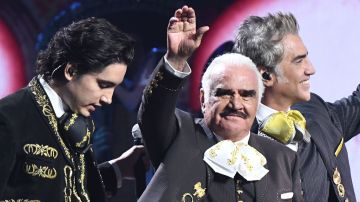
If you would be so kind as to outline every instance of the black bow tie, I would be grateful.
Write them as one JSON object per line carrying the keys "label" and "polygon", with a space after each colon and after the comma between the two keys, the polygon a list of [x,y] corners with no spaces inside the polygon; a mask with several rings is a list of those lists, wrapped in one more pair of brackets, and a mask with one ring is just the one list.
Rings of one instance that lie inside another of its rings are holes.
{"label": "black bow tie", "polygon": [[93,133],[95,129],[93,121],[90,117],[85,117],[79,114],[73,113],[65,113],[64,115],[59,118],[59,122],[61,134],[68,140],[74,150],[81,153],[85,153],[90,147],[91,146],[90,141]]}

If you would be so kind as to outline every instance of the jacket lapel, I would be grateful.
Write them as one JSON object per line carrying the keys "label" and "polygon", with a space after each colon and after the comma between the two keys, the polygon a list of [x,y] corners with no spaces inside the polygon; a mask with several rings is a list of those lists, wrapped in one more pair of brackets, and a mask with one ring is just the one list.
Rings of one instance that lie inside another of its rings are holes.
{"label": "jacket lapel", "polygon": [[58,122],[54,111],[50,101],[47,95],[41,85],[37,79],[38,78],[34,78],[30,81],[29,86],[30,90],[32,94],[33,99],[43,119],[56,140],[61,151],[70,165],[74,166],[74,162],[72,154],[71,154],[69,149],[60,135],[58,126]]}
{"label": "jacket lapel", "polygon": [[[268,178],[269,174],[266,174],[261,180],[255,181],[254,180],[255,192],[256,201],[265,201],[266,197],[265,198],[267,187]],[[258,143],[254,137],[255,134],[251,133],[250,135],[249,144],[251,146],[258,150],[260,153],[264,154],[264,151],[263,151],[261,146]],[[267,163],[264,167],[268,169]]]}
{"label": "jacket lapel", "polygon": [[[216,173],[204,162],[206,166],[206,179],[208,198],[212,201],[235,201],[235,187],[233,179],[223,175]],[[214,135],[207,126],[203,119],[197,119],[195,123],[200,125],[202,131],[198,133],[198,139],[200,152],[203,156],[206,150],[218,142]]]}
{"label": "jacket lapel", "polygon": [[197,119],[196,118],[195,123],[201,126],[202,132],[200,132],[197,136],[198,140],[199,148],[202,154],[204,154],[206,150],[218,142],[216,138],[209,128],[207,127],[205,122],[204,119]]}
{"label": "jacket lapel", "polygon": [[313,121],[307,121],[307,129],[310,134],[311,134],[311,138],[316,146],[327,169],[331,177],[333,170],[335,167],[335,162],[332,160],[335,159],[330,156],[335,154],[333,152],[329,152],[329,148],[333,148],[327,139],[328,138],[321,137],[320,134],[323,134],[321,130],[321,127],[317,122]]}
{"label": "jacket lapel", "polygon": [[252,133],[258,134],[259,124],[257,119],[255,119],[252,125],[251,130]]}
{"label": "jacket lapel", "polygon": [[208,198],[212,200],[209,201],[235,201],[235,186],[234,179],[228,177],[214,172],[209,166],[205,166],[207,167],[208,183],[208,191],[209,195]]}

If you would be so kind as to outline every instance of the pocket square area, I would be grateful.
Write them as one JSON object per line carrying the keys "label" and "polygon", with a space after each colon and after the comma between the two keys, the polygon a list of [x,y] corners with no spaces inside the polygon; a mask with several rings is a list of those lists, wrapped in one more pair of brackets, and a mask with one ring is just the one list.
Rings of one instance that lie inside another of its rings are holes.
{"label": "pocket square area", "polygon": [[283,199],[292,199],[294,194],[293,192],[285,192],[287,193],[282,193],[280,198]]}

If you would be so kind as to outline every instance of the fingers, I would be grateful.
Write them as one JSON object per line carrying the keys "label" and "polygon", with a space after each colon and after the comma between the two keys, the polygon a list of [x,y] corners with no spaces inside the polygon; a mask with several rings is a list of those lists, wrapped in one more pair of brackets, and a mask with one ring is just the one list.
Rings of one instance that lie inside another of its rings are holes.
{"label": "fingers", "polygon": [[[190,29],[194,27],[196,23],[196,18],[194,9],[185,5],[181,9],[177,9],[174,14],[174,16],[170,18],[168,26],[168,30],[175,31],[179,31],[184,29],[187,30],[190,26]],[[195,29],[194,32],[193,34],[195,34]]]}
{"label": "fingers", "polygon": [[145,154],[145,149],[143,145],[136,145],[134,146],[133,147],[133,152],[136,156],[140,156],[144,154]]}
{"label": "fingers", "polygon": [[187,6],[183,6],[182,8],[176,10],[174,16],[170,18],[167,32],[167,41],[168,51],[166,57],[176,70],[182,71],[187,60],[191,55],[195,49],[199,46],[204,33],[209,30],[209,27],[202,27],[196,30],[196,17],[195,12],[193,8]]}
{"label": "fingers", "polygon": [[195,12],[193,8],[189,7],[187,10],[187,17],[190,19],[194,19],[196,17]]}
{"label": "fingers", "polygon": [[201,41],[203,36],[209,29],[209,28],[208,26],[205,26],[198,28],[196,32],[195,39],[196,43],[199,44],[200,44]]}
{"label": "fingers", "polygon": [[182,9],[177,9],[175,12],[174,17],[179,18],[177,19],[181,19],[182,11]]}
{"label": "fingers", "polygon": [[188,21],[191,22],[195,22],[195,13],[194,9],[185,5],[181,9],[177,9],[175,12],[174,17],[178,19],[180,22],[180,20],[184,22]]}
{"label": "fingers", "polygon": [[175,27],[177,22],[179,22],[179,19],[175,17],[171,17],[169,21],[168,28],[169,29],[174,29],[174,27]]}
{"label": "fingers", "polygon": [[199,28],[198,28],[196,32],[196,34],[200,36],[201,34],[201,36],[210,29],[209,28],[208,26],[204,26]]}

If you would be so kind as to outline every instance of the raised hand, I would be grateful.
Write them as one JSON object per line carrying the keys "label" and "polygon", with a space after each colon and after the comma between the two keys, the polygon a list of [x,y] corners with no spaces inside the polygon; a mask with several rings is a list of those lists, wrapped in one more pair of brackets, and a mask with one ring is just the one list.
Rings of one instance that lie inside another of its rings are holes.
{"label": "raised hand", "polygon": [[166,56],[167,59],[173,67],[180,71],[182,71],[187,60],[191,55],[198,46],[199,48],[203,34],[210,28],[207,26],[201,27],[198,29],[196,29],[196,19],[195,12],[193,8],[184,5],[181,9],[176,9],[174,16],[170,18],[167,30],[167,44],[168,48]]}

